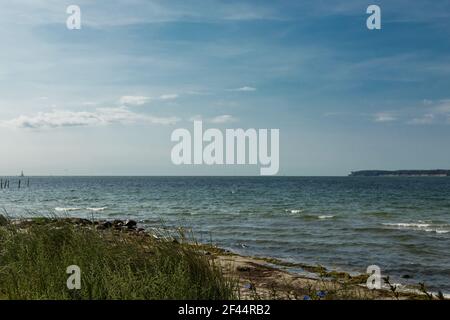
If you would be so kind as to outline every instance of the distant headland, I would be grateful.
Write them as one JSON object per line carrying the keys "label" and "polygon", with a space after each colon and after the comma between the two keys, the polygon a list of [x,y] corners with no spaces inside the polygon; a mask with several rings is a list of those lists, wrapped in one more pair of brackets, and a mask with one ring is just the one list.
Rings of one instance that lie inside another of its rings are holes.
{"label": "distant headland", "polygon": [[363,176],[368,177],[391,176],[437,176],[441,177],[450,176],[450,170],[434,169],[436,170],[396,170],[392,171],[386,170],[368,170],[352,171],[348,176]]}

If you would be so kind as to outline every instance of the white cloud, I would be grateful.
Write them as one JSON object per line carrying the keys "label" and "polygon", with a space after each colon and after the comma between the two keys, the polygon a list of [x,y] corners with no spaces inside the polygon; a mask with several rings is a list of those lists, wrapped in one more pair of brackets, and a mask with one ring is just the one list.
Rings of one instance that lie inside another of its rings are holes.
{"label": "white cloud", "polygon": [[232,89],[229,91],[245,92],[253,92],[257,90],[256,88],[248,86],[243,86],[243,87]]}
{"label": "white cloud", "polygon": [[[108,7],[85,0],[78,0],[77,4],[81,6],[82,13],[86,6],[89,13],[82,20],[83,25],[91,27],[104,27],[151,23],[186,21],[204,22],[226,20],[241,20],[280,19],[279,15],[271,5],[217,0],[204,2],[200,0],[184,1],[166,1],[134,0],[131,7],[128,0],[111,0]],[[0,21],[12,22],[29,25],[38,25],[56,23],[61,23],[65,17],[64,6],[61,6],[61,0],[15,0],[0,11]]]}
{"label": "white cloud", "polygon": [[436,105],[434,109],[436,113],[450,115],[450,99],[445,99],[443,100],[442,100]]}
{"label": "white cloud", "polygon": [[450,123],[450,99],[445,99],[434,102],[428,99],[424,104],[427,108],[427,112],[423,115],[415,118],[407,122],[408,124],[421,125],[425,125],[437,123]]}
{"label": "white cloud", "polygon": [[430,113],[431,114],[426,114],[419,118],[415,118],[408,122],[410,124],[418,124],[420,125],[431,124],[434,122],[435,116],[434,114]]}
{"label": "white cloud", "polygon": [[397,119],[392,113],[386,112],[382,112],[374,114],[374,121],[377,122],[389,122],[397,120]]}
{"label": "white cloud", "polygon": [[185,92],[185,94],[190,95],[199,96],[212,94],[210,92],[203,90],[202,91],[198,90],[189,90]]}
{"label": "white cloud", "polygon": [[191,117],[188,120],[192,122],[195,121],[201,121],[209,123],[217,124],[221,124],[235,122],[239,120],[231,115],[220,115],[212,118],[208,118],[204,119],[201,115],[195,115]]}
{"label": "white cloud", "polygon": [[164,94],[166,95],[162,95],[157,99],[162,100],[171,100],[176,99],[180,96],[177,94]]}
{"label": "white cloud", "polygon": [[217,116],[208,120],[209,122],[217,124],[221,124],[225,123],[236,122],[237,120],[236,118],[230,115],[219,115],[221,116]]}
{"label": "white cloud", "polygon": [[150,99],[150,97],[140,96],[122,96],[119,101],[121,103],[119,104],[130,106],[137,106],[142,105],[149,101]]}
{"label": "white cloud", "polygon": [[164,101],[177,99],[180,96],[177,94],[166,94],[155,97],[139,96],[134,96],[130,95],[126,96],[122,96],[119,100],[120,104],[126,106],[139,106],[143,105],[152,101]]}
{"label": "white cloud", "polygon": [[76,111],[56,110],[49,112],[40,112],[32,116],[22,115],[16,118],[6,121],[1,122],[2,126],[13,128],[29,128],[34,129],[53,128],[83,126],[99,126],[113,124],[115,123],[120,124],[147,123],[167,125],[176,123],[180,119],[173,117],[157,117],[135,113],[124,107],[117,107],[115,108],[99,108],[92,112],[84,111]]}

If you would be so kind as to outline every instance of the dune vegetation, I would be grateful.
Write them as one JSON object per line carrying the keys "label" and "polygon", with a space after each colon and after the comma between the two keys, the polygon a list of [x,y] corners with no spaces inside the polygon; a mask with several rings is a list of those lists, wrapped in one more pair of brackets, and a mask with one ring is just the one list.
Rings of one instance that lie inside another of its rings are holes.
{"label": "dune vegetation", "polygon": [[[19,221],[11,221],[0,215],[0,299],[182,299],[235,299],[235,282],[225,278],[217,267],[192,243],[186,245],[179,241],[157,238],[137,231],[134,227],[121,226],[100,231],[104,226],[82,219],[55,219],[41,218]],[[81,289],[69,289],[66,282],[70,275],[66,273],[67,266],[77,265],[81,272]]]}

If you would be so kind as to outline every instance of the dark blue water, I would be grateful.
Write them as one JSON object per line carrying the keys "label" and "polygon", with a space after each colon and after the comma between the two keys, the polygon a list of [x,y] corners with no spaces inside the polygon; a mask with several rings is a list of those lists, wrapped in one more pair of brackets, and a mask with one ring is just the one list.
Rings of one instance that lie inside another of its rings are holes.
{"label": "dark blue water", "polygon": [[[450,293],[450,178],[414,177],[223,177],[30,177],[30,188],[17,189],[16,178],[11,178],[10,189],[0,191],[0,205],[12,216],[46,215],[53,213],[85,217],[110,218],[135,218],[148,227],[160,226],[161,222],[170,227],[179,226],[192,228],[199,238],[244,254],[277,257],[288,261],[321,264],[330,268],[355,272],[364,272],[369,265],[378,265],[384,274],[401,283],[408,284],[424,281],[431,289]],[[402,279],[403,275],[410,275],[411,279]]]}

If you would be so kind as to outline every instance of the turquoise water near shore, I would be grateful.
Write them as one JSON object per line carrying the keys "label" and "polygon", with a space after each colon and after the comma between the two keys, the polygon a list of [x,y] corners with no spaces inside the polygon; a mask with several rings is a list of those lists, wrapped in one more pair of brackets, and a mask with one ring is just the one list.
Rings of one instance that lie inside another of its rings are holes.
{"label": "turquoise water near shore", "polygon": [[[0,205],[10,216],[18,217],[46,215],[50,213],[83,217],[108,218],[133,218],[149,228],[161,225],[192,228],[198,238],[243,254],[281,258],[288,261],[323,265],[329,268],[354,272],[364,272],[369,265],[379,265],[384,275],[389,275],[396,283],[413,284],[423,280],[431,289],[450,294],[450,178],[443,177],[217,177],[22,177],[22,188],[17,188],[18,177],[10,177],[10,188],[0,190]],[[30,187],[24,187],[30,178]]]}

